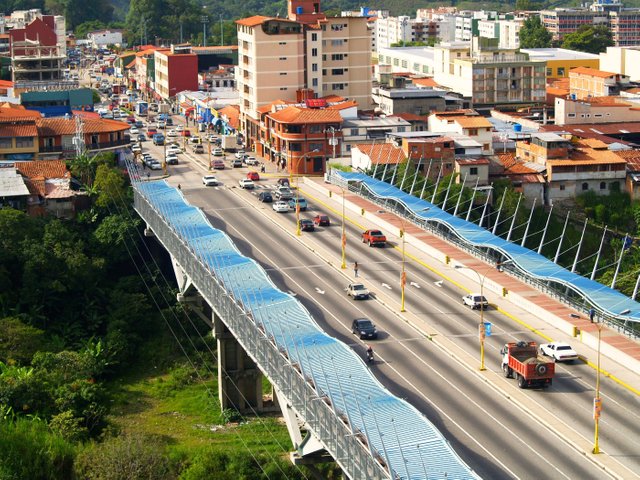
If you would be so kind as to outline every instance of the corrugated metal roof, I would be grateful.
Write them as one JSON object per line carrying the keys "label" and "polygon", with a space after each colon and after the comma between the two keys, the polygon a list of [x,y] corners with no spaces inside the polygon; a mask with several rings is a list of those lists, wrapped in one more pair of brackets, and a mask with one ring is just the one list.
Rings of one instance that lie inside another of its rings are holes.
{"label": "corrugated metal roof", "polygon": [[15,168],[0,168],[0,197],[9,197],[28,196],[30,193],[22,177]]}

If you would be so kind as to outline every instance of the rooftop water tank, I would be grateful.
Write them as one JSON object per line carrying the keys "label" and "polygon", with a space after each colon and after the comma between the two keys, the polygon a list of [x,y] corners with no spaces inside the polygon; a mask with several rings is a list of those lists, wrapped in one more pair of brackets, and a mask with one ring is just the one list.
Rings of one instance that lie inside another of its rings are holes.
{"label": "rooftop water tank", "polygon": [[518,133],[522,132],[522,125],[518,123],[515,123],[513,126],[513,130]]}
{"label": "rooftop water tank", "polygon": [[360,13],[362,17],[368,17],[369,15],[369,7],[363,7],[365,6],[361,7],[360,8]]}
{"label": "rooftop water tank", "polygon": [[303,8],[302,6],[298,6],[297,8],[296,6],[296,14],[299,15],[303,14]]}

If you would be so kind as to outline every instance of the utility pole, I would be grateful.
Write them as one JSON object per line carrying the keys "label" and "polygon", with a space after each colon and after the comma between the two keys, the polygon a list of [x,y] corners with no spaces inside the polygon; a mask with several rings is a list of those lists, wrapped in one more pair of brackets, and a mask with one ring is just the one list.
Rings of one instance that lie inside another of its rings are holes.
{"label": "utility pole", "polygon": [[208,16],[204,15],[201,17],[201,21],[203,25],[203,46],[206,47],[207,45],[207,39],[206,30],[206,26],[209,21],[209,20]]}
{"label": "utility pole", "polygon": [[224,26],[222,14],[220,14],[220,27],[221,35],[220,46],[223,46],[224,44],[224,31],[223,26]]}

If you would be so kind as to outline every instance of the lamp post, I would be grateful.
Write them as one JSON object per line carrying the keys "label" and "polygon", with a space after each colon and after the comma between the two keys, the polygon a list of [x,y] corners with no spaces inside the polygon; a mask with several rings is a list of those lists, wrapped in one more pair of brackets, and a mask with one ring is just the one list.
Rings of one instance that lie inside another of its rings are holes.
{"label": "lamp post", "polygon": [[346,269],[346,242],[345,219],[345,191],[344,187],[340,187],[342,192],[342,223],[341,228],[342,232],[341,237],[341,244],[342,256],[341,269]]}
{"label": "lamp post", "polygon": [[484,314],[484,305],[482,304],[484,297],[484,282],[486,278],[486,274],[482,275],[477,271],[474,268],[462,265],[455,265],[454,269],[468,269],[474,272],[478,276],[480,287],[480,294],[481,298],[480,311],[479,337],[480,347],[480,366],[479,371],[486,371],[484,358],[485,354],[484,347],[485,337]]}
{"label": "lamp post", "polygon": [[600,454],[599,445],[599,420],[602,408],[602,402],[600,396],[600,392],[601,348],[601,341],[602,323],[599,321],[597,325],[598,329],[597,365],[596,382],[596,392],[594,400],[594,409],[593,413],[594,419],[594,446],[592,452],[594,454]]}
{"label": "lamp post", "polygon": [[404,221],[402,221],[402,228],[400,234],[402,241],[402,259],[401,282],[401,305],[400,312],[405,312],[405,290],[406,280],[405,261],[406,257],[405,256],[405,239],[406,231]]}

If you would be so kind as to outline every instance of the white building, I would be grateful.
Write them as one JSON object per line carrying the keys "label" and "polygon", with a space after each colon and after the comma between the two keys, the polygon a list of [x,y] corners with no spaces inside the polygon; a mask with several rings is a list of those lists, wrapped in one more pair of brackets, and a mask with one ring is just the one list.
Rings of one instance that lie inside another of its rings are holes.
{"label": "white building", "polygon": [[408,72],[423,76],[434,74],[434,47],[411,47],[399,48],[379,48],[378,65],[390,65],[392,72]]}
{"label": "white building", "polygon": [[122,36],[122,32],[118,30],[104,30],[87,33],[87,38],[91,41],[93,48],[100,48],[104,47],[108,45],[121,45],[123,40]]}
{"label": "white building", "polygon": [[631,81],[640,81],[640,47],[607,47],[606,52],[600,54],[600,69],[604,71],[616,73],[629,76]]}

